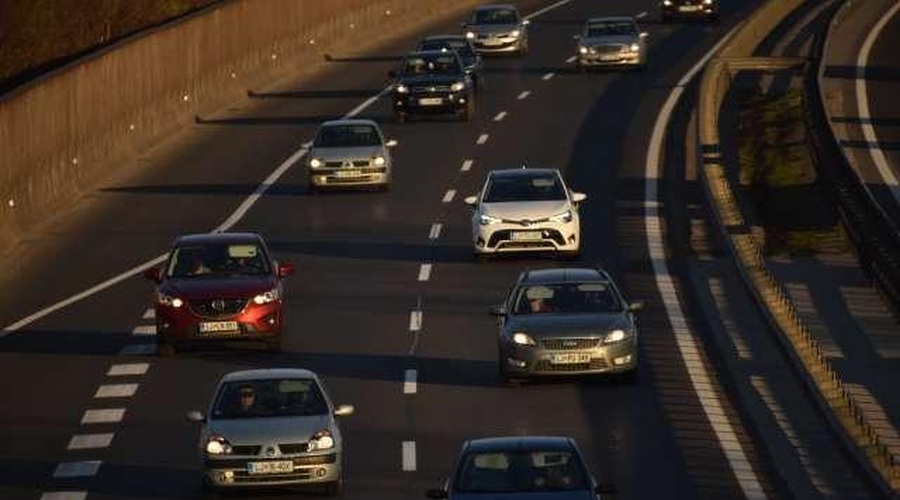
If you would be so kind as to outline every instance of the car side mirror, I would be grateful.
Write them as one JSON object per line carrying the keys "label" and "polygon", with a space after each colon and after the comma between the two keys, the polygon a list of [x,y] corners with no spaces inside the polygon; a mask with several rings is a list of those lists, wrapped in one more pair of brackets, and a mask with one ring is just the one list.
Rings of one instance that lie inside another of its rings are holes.
{"label": "car side mirror", "polygon": [[597,485],[594,489],[595,493],[604,494],[614,494],[617,492],[617,488],[613,485],[609,483],[601,483]]}
{"label": "car side mirror", "polygon": [[500,305],[496,305],[491,307],[490,310],[490,314],[493,316],[505,316],[507,315],[506,306],[502,304]]}
{"label": "car side mirror", "polygon": [[143,271],[143,275],[145,278],[158,284],[162,281],[162,268],[154,266]]}
{"label": "car side mirror", "polygon": [[354,406],[350,405],[340,405],[335,408],[334,413],[335,416],[348,416],[354,414],[355,410]]}
{"label": "car side mirror", "polygon": [[641,32],[639,35],[639,36],[641,39],[645,39],[649,37],[649,33],[647,32]]}
{"label": "car side mirror", "polygon": [[201,423],[205,422],[206,419],[202,412],[194,410],[187,413],[186,417],[189,422]]}
{"label": "car side mirror", "polygon": [[573,203],[580,203],[587,199],[587,195],[583,193],[575,192],[574,191],[571,195]]}
{"label": "car side mirror", "polygon": [[478,198],[477,196],[468,196],[463,200],[466,205],[473,206],[473,207],[477,204]]}
{"label": "car side mirror", "polygon": [[432,499],[445,499],[449,497],[448,493],[445,489],[441,488],[432,488],[427,490],[426,491],[426,497]]}
{"label": "car side mirror", "polygon": [[395,78],[397,75],[397,71],[395,70],[389,70],[387,73],[388,76],[392,78]]}
{"label": "car side mirror", "polygon": [[385,144],[385,146],[390,148],[393,147],[397,146],[398,142],[394,139],[389,139]]}
{"label": "car side mirror", "polygon": [[278,273],[278,277],[283,278],[294,274],[295,268],[292,263],[279,263],[277,267]]}
{"label": "car side mirror", "polygon": [[627,309],[627,310],[631,312],[635,312],[641,310],[645,307],[645,303],[642,301],[639,301],[628,304]]}

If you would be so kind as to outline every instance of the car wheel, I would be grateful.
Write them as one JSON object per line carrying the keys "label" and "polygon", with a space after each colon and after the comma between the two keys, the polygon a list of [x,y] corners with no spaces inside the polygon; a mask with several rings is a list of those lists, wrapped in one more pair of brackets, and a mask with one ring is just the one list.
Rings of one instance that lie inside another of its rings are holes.
{"label": "car wheel", "polygon": [[282,346],[281,337],[280,335],[272,339],[266,340],[266,346],[268,351],[274,353],[280,353],[282,350]]}
{"label": "car wheel", "polygon": [[326,496],[339,496],[343,494],[344,487],[343,474],[342,472],[338,480],[331,482],[325,483],[325,492]]}
{"label": "car wheel", "polygon": [[406,114],[402,112],[398,111],[394,111],[393,116],[394,122],[398,124],[402,124],[405,123],[406,119]]}
{"label": "car wheel", "polygon": [[638,368],[637,367],[627,372],[625,372],[620,375],[620,379],[625,383],[629,385],[637,384],[638,380]]}
{"label": "car wheel", "polygon": [[461,118],[463,121],[470,122],[472,121],[475,113],[475,107],[474,96],[470,96],[465,108],[462,113]]}

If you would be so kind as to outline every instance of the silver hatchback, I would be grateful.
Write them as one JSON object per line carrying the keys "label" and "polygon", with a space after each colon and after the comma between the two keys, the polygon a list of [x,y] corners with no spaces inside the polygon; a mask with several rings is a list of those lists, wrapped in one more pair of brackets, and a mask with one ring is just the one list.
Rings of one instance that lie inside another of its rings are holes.
{"label": "silver hatchback", "polygon": [[309,148],[307,159],[309,175],[309,185],[312,190],[327,187],[363,186],[372,185],[387,189],[391,181],[392,163],[390,148],[396,145],[395,140],[386,140],[378,125],[373,120],[359,119],[330,120],[321,124]]}
{"label": "silver hatchback", "polygon": [[582,70],[592,67],[605,66],[621,66],[632,67],[640,69],[646,66],[647,60],[647,43],[648,33],[639,31],[637,24],[633,17],[623,16],[592,18],[586,21],[581,33],[574,37],[577,44],[576,48],[577,66]]}
{"label": "silver hatchback", "polygon": [[316,374],[306,369],[279,368],[238,371],[227,374],[220,381],[206,415],[198,411],[189,412],[188,420],[203,423],[199,444],[204,472],[204,486],[215,491],[264,486],[283,486],[303,484],[323,484],[327,494],[338,495],[343,490],[342,439],[335,417],[353,414],[354,408],[348,405],[333,406]]}

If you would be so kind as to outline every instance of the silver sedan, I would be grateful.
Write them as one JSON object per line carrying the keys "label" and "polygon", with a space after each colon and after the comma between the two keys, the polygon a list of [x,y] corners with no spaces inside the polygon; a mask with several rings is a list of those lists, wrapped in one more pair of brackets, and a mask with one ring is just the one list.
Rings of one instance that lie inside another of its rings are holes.
{"label": "silver sedan", "polygon": [[390,148],[396,145],[395,140],[386,140],[379,127],[374,121],[363,119],[346,119],[328,121],[321,124],[310,146],[307,157],[310,187],[314,190],[318,188],[373,185],[387,190],[391,180],[392,162]]}
{"label": "silver sedan", "polygon": [[475,8],[467,21],[463,24],[464,36],[472,41],[476,51],[480,53],[511,53],[521,55],[527,54],[529,46],[528,30],[529,20],[521,17],[516,7],[511,4],[494,4],[480,6]]}
{"label": "silver sedan", "polygon": [[647,64],[647,48],[646,41],[649,35],[645,32],[640,32],[634,18],[625,16],[591,18],[586,21],[581,33],[574,37],[577,43],[576,49],[577,65],[582,70],[592,67],[605,66],[624,66],[642,68]]}
{"label": "silver sedan", "polygon": [[341,494],[343,488],[342,439],[335,417],[353,414],[354,408],[348,405],[333,406],[315,373],[303,369],[281,368],[238,371],[227,374],[220,381],[206,415],[198,411],[189,412],[188,420],[203,423],[199,444],[204,470],[204,486],[210,489],[221,490],[263,486],[282,486],[304,484],[322,484],[329,495]]}

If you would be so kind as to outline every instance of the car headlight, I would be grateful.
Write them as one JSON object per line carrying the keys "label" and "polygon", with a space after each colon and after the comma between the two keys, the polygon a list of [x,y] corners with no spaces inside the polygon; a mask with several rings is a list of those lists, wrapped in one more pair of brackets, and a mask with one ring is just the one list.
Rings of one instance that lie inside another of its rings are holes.
{"label": "car headlight", "polygon": [[671,6],[672,5],[672,1],[670,0],[664,0],[663,3],[663,5],[667,6]]}
{"label": "car headlight", "polygon": [[616,329],[607,334],[603,341],[606,344],[610,343],[614,343],[622,341],[629,337],[628,333],[622,329]]}
{"label": "car headlight", "polygon": [[395,91],[400,94],[405,94],[409,92],[409,88],[406,85],[402,84],[397,84],[395,87]]}
{"label": "car headlight", "polygon": [[451,91],[456,92],[462,91],[465,87],[465,86],[464,82],[455,82],[450,87]]}
{"label": "car headlight", "polygon": [[318,158],[311,158],[309,162],[309,166],[312,168],[318,168],[322,166],[323,164],[322,160]]}
{"label": "car headlight", "polygon": [[470,40],[474,39],[475,37],[475,33],[471,31],[469,31],[465,33],[465,37]]}
{"label": "car headlight", "polygon": [[492,216],[485,214],[480,214],[479,221],[480,225],[490,225],[500,223],[502,219]]}
{"label": "car headlight", "polygon": [[707,5],[711,5],[713,2],[713,0],[704,0],[704,4]]}
{"label": "car headlight", "polygon": [[557,214],[549,218],[550,221],[558,223],[568,223],[572,221],[573,217],[571,210],[568,210],[562,213]]}
{"label": "car headlight", "polygon": [[377,166],[381,166],[385,164],[385,158],[382,156],[376,156],[373,160],[374,164]]}
{"label": "car headlight", "polygon": [[214,455],[232,454],[232,447],[223,436],[213,435],[209,437],[205,447],[206,454]]}
{"label": "car headlight", "polygon": [[335,443],[331,432],[327,429],[323,429],[316,432],[311,438],[308,443],[308,449],[309,451],[333,448]]}
{"label": "car headlight", "polygon": [[158,304],[175,308],[179,308],[184,305],[184,301],[180,298],[172,296],[162,293],[157,293],[157,302]]}
{"label": "car headlight", "polygon": [[588,52],[588,48],[585,46],[578,46],[578,52],[581,54],[587,54]]}
{"label": "car headlight", "polygon": [[513,342],[520,345],[531,346],[537,345],[533,338],[528,335],[524,333],[518,332],[513,335],[512,338]]}
{"label": "car headlight", "polygon": [[634,43],[630,45],[630,48],[631,52],[639,52],[640,50],[640,45],[636,43]]}
{"label": "car headlight", "polygon": [[510,34],[511,37],[516,38],[520,36],[520,30],[513,30]]}
{"label": "car headlight", "polygon": [[252,300],[255,304],[260,305],[271,303],[277,301],[279,298],[279,294],[278,289],[273,289],[267,292],[254,296]]}

